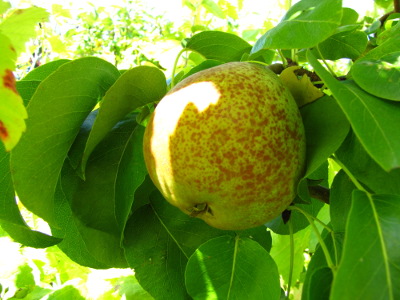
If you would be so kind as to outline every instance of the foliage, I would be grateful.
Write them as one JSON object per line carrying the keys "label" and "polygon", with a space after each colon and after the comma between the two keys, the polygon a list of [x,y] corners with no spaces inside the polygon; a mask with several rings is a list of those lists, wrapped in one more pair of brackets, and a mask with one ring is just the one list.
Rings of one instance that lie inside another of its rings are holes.
{"label": "foliage", "polygon": [[[57,247],[76,263],[95,269],[132,268],[136,279],[130,278],[127,282],[137,281],[154,299],[246,299],[279,299],[284,293],[288,298],[301,295],[301,299],[400,299],[399,249],[400,215],[400,142],[398,135],[400,124],[399,84],[400,24],[396,13],[384,17],[383,22],[361,17],[352,9],[343,7],[340,0],[302,0],[291,6],[278,25],[268,30],[253,43],[227,30],[194,30],[183,43],[181,54],[188,53],[183,64],[177,63],[168,80],[160,67],[141,65],[122,72],[115,64],[96,57],[88,57],[50,62],[35,69],[15,84],[27,110],[26,131],[11,152],[0,150],[0,224],[10,237],[23,245],[36,248]],[[147,118],[156,104],[174,84],[189,74],[230,61],[251,61],[264,64],[281,63],[284,70],[293,65],[301,67],[293,71],[296,76],[281,76],[298,88],[298,80],[309,86],[311,81],[323,94],[301,92],[301,111],[307,135],[307,168],[298,188],[298,196],[281,216],[263,226],[243,231],[222,231],[210,227],[200,220],[187,216],[166,202],[148,177],[143,159],[142,140]],[[15,195],[26,208],[47,222],[52,235],[29,228],[22,216]],[[221,8],[226,1],[218,2],[200,1],[206,9],[221,18],[228,15]],[[28,266],[21,266],[20,286],[34,286]],[[96,34],[112,49],[112,31],[117,28],[111,26]],[[137,32],[118,32],[122,39],[136,38]],[[75,288],[65,286],[66,292],[79,297]],[[54,292],[27,289],[26,294]],[[332,67],[345,61],[347,70]],[[184,1],[192,9],[197,9],[194,1]],[[1,47],[1,56],[8,58],[6,50]],[[147,35],[142,26],[137,36]],[[388,1],[377,1],[384,7]],[[127,15],[122,14],[121,19],[127,21]],[[93,14],[93,24],[99,21]],[[141,25],[144,19],[134,21]],[[303,253],[309,254],[306,262]]]}

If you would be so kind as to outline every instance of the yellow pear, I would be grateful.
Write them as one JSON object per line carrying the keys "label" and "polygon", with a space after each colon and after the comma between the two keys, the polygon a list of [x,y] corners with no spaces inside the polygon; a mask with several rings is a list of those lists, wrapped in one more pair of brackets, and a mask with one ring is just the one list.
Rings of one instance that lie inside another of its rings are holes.
{"label": "yellow pear", "polygon": [[292,96],[276,74],[262,65],[246,62],[232,62],[201,71],[186,78],[180,82],[160,101],[150,119],[144,135],[144,157],[150,177],[167,201],[181,209],[185,213],[202,219],[210,225],[219,229],[236,230],[251,228],[266,223],[279,215],[288,207],[295,197],[298,182],[303,172],[305,160],[305,134],[300,112]]}

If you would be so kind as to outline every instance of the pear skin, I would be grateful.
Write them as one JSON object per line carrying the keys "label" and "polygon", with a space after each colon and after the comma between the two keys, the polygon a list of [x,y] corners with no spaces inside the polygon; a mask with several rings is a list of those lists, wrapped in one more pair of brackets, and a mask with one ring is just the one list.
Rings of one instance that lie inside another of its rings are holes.
{"label": "pear skin", "polygon": [[303,173],[305,162],[305,134],[300,112],[293,97],[275,73],[261,65],[247,62],[231,62],[195,73],[180,82],[160,101],[150,119],[144,135],[144,157],[150,177],[167,201],[189,215],[200,218],[213,227],[228,230],[240,230],[259,226],[275,218],[289,206],[296,196],[297,185]]}

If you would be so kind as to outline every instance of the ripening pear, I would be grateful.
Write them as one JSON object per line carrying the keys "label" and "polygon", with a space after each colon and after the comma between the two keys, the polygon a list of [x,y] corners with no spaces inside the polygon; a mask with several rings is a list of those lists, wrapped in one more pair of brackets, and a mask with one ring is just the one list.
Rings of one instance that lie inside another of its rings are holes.
{"label": "ripening pear", "polygon": [[219,229],[236,230],[251,228],[265,223],[280,215],[294,200],[299,180],[303,173],[305,161],[305,134],[300,112],[292,96],[276,74],[267,68],[258,64],[246,62],[232,62],[201,71],[186,78],[180,82],[160,101],[150,119],[144,135],[144,153],[146,165],[151,179],[167,201],[189,215],[200,218],[210,225]]}

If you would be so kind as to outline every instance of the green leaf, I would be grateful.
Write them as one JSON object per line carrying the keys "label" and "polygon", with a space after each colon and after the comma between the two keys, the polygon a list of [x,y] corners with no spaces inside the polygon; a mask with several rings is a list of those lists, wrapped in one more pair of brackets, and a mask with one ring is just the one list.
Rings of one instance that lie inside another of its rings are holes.
{"label": "green leaf", "polygon": [[[321,268],[328,267],[326,260],[325,255],[321,247],[318,243],[316,250],[312,255],[311,260],[309,263],[304,281],[301,298],[302,300],[319,299],[314,296],[323,288],[319,284],[317,275],[313,274],[319,273]],[[343,239],[344,233],[335,233],[334,235],[335,243],[333,242],[332,235],[327,233],[326,231],[322,231],[322,236],[327,249],[335,265],[339,264],[340,258],[340,254],[342,251]],[[330,277],[327,273],[326,275],[330,280]],[[328,286],[331,286],[330,282]],[[314,298],[310,298],[313,296]]]}
{"label": "green leaf", "polygon": [[345,229],[348,215],[350,210],[351,204],[352,193],[356,188],[350,179],[342,169],[334,178],[330,192],[330,209],[331,223],[332,227],[335,232],[345,232]]}
{"label": "green leaf", "polygon": [[143,288],[150,294],[157,299],[163,299],[167,300],[172,299],[190,299],[186,292],[184,280],[184,269],[187,262],[187,257],[181,249],[174,239],[160,221],[150,205],[146,205],[138,209],[132,216],[128,222],[125,232],[125,236],[124,245],[126,258],[130,267],[134,269],[136,278]]}
{"label": "green leaf", "polygon": [[35,25],[40,22],[44,22],[47,21],[49,14],[45,9],[37,7],[32,7],[25,9],[17,9],[13,11],[13,13],[0,23],[0,33],[4,34],[10,39],[13,46],[17,53],[22,53],[25,49],[25,43],[31,38],[35,37]]}
{"label": "green leaf", "polygon": [[85,166],[90,155],[96,146],[112,128],[116,123],[122,119],[129,113],[140,107],[150,103],[158,101],[163,97],[166,92],[166,80],[164,74],[157,68],[146,66],[140,66],[126,72],[122,75],[107,92],[102,101],[99,112],[88,138],[83,155],[78,162],[79,157],[72,160],[75,167],[80,162],[81,166],[80,171],[83,178],[84,176]]}
{"label": "green leaf", "polygon": [[40,83],[42,82],[40,81],[25,81],[21,80],[16,82],[16,87],[18,92],[22,98],[25,107],[26,106],[27,106],[32,97]]}
{"label": "green leaf", "polygon": [[336,80],[318,61],[312,53],[308,50],[307,55],[308,60],[315,70],[331,91],[350,123],[355,133],[367,151],[381,167],[387,171],[400,167],[400,139],[398,139],[398,127],[392,124],[400,124],[400,107],[399,103],[391,102],[380,99],[368,94],[359,88],[352,82],[343,83]]}
{"label": "green leaf", "polygon": [[394,2],[391,0],[374,0],[375,3],[379,6],[386,9],[390,7],[389,6]]}
{"label": "green leaf", "polygon": [[342,163],[343,163],[353,176],[371,191],[375,193],[384,194],[395,194],[400,195],[400,169],[394,169],[389,172],[384,170],[370,157],[354,134],[351,131],[349,135],[335,154],[337,159]]}
{"label": "green leaf", "polygon": [[[187,260],[200,245],[212,238],[225,235],[236,236],[235,232],[219,230],[209,226],[202,220],[188,216],[167,202],[157,190],[150,195],[150,204],[143,205],[136,209],[132,215],[125,230],[125,251],[130,267],[134,269],[137,278],[141,285],[155,298],[168,299],[180,299],[188,296],[180,290],[184,284],[184,268]],[[249,238],[256,241],[266,249],[271,249],[271,237],[262,226],[257,228],[237,232],[240,237]],[[135,193],[135,202],[138,201],[139,194]],[[140,194],[145,198],[146,192]]]}
{"label": "green leaf", "polygon": [[26,128],[25,121],[24,121],[27,117],[27,113],[23,103],[23,101],[16,88],[15,78],[13,72],[15,68],[15,63],[17,56],[14,48],[9,39],[0,32],[0,100],[0,139],[4,144],[8,152],[15,147]]}
{"label": "green leaf", "polygon": [[62,288],[57,290],[49,295],[47,299],[50,300],[61,300],[68,299],[79,300],[83,300],[85,299],[80,293],[78,289],[71,285],[67,285]]}
{"label": "green leaf", "polygon": [[51,226],[52,233],[58,236],[63,236],[63,241],[57,246],[74,261],[83,266],[99,269],[112,268],[125,268],[127,265],[124,255],[123,250],[120,246],[121,238],[117,236],[98,230],[88,227],[77,218],[73,213],[70,205],[73,196],[79,185],[80,179],[66,160],[55,194],[54,205],[55,215],[58,222],[57,226]]}
{"label": "green leaf", "polygon": [[10,7],[11,9],[11,4],[8,2],[6,2],[2,0],[0,2],[0,14],[2,14],[6,12]]}
{"label": "green leaf", "polygon": [[88,162],[85,181],[81,180],[80,184],[73,197],[71,207],[75,214],[86,226],[119,236],[123,230],[130,210],[132,205],[134,193],[137,187],[143,182],[147,172],[144,162],[142,150],[142,140],[144,132],[144,127],[137,125],[135,118],[136,115],[132,115],[119,123],[97,146]]}
{"label": "green leaf", "polygon": [[357,190],[353,194],[353,201],[348,221],[342,259],[333,282],[331,300],[342,299],[400,299],[400,257],[398,253],[400,246],[400,241],[398,237],[400,230],[400,224],[398,216],[400,215],[400,196],[388,195],[370,195]]}
{"label": "green leaf", "polygon": [[321,43],[317,46],[319,51],[315,51],[316,56],[320,58],[318,54],[321,54],[324,59],[335,60],[343,58],[356,59],[364,52],[367,46],[368,40],[367,36],[364,32],[360,31],[349,32],[341,32],[333,35]]}
{"label": "green leaf", "polygon": [[25,222],[19,210],[15,197],[14,189],[11,176],[9,158],[10,154],[6,152],[2,145],[0,143],[0,225],[9,235],[13,240],[26,246],[37,248],[46,248],[58,243],[63,240],[34,230],[31,230]]}
{"label": "green leaf", "polygon": [[353,9],[347,7],[343,7],[342,14],[343,12],[340,26],[351,25],[357,23],[358,18],[359,16],[357,12]]}
{"label": "green leaf", "polygon": [[251,46],[245,41],[236,35],[219,31],[204,31],[193,36],[187,43],[186,48],[197,52],[204,56],[206,59],[210,59],[217,60],[222,62],[239,61],[244,53],[250,53]]}
{"label": "green leaf", "polygon": [[[287,285],[289,280],[290,260],[290,235],[281,235],[272,233],[272,242],[273,246],[270,252],[271,256],[277,265],[280,275],[285,283]],[[297,232],[293,235],[294,243],[294,262],[293,269],[292,282],[297,282],[300,278],[303,271],[304,265],[304,249],[308,248],[309,243],[310,239],[310,227]]]}
{"label": "green leaf", "polygon": [[[289,235],[290,233],[289,229],[288,224],[284,222],[281,216],[278,217],[271,221],[265,224],[266,227],[270,229],[275,233],[283,235]],[[290,217],[292,221],[293,228],[293,232],[297,232],[309,226],[309,222],[304,215],[296,210],[290,211]],[[299,207],[304,211],[313,216],[316,217],[318,213],[321,209],[324,204],[320,201],[312,198],[310,204],[300,204],[296,203],[295,206]]]}
{"label": "green leaf", "polygon": [[313,47],[327,38],[332,34],[340,24],[342,16],[341,0],[327,0],[323,1],[315,0],[302,0],[291,7],[278,25],[268,31],[257,41],[252,50],[252,54],[264,48],[271,49],[296,49]]}
{"label": "green leaf", "polygon": [[25,81],[42,81],[55,71],[62,65],[71,61],[67,59],[60,59],[42,65],[34,69],[27,74],[22,80]]}
{"label": "green leaf", "polygon": [[223,19],[227,18],[226,17],[224,13],[218,5],[217,3],[216,3],[212,0],[202,0],[201,5],[210,13],[219,18]]}
{"label": "green leaf", "polygon": [[217,66],[223,64],[223,62],[215,60],[213,60],[209,59],[211,60],[206,60],[202,62],[194,67],[179,80],[181,80],[198,72],[203,70]]}
{"label": "green leaf", "polygon": [[331,287],[331,286],[333,279],[333,274],[331,269],[327,267],[323,267],[314,271],[311,277],[311,282],[310,284],[312,288],[310,290],[309,299],[312,300],[321,300],[325,299],[327,300],[331,298],[329,298]]}
{"label": "green leaf", "polygon": [[22,98],[25,106],[27,106],[29,102],[36,90],[40,83],[45,79],[52,73],[57,70],[58,67],[70,61],[65,59],[60,59],[43,65],[36,68],[31,71],[21,80],[16,82],[17,91],[18,91]]}
{"label": "green leaf", "polygon": [[50,223],[55,224],[53,196],[57,185],[57,181],[69,149],[79,131],[81,125],[87,116],[96,104],[98,100],[113,83],[120,73],[109,63],[95,57],[89,57],[76,60],[61,66],[39,85],[27,108],[29,116],[27,123],[27,130],[11,154],[11,167],[15,188],[22,203],[30,210]]}
{"label": "green leaf", "polygon": [[306,167],[305,177],[307,177],[321,166],[326,161],[328,157],[338,149],[346,137],[350,128],[349,123],[335,100],[329,96],[325,96],[305,106],[300,109],[305,129],[307,146],[306,151]]}
{"label": "green leaf", "polygon": [[257,243],[247,238],[234,237],[230,236],[224,236],[212,239],[200,246],[190,258],[187,265],[185,274],[186,286],[189,294],[195,299],[266,299],[270,300],[275,299],[280,299],[280,290],[279,275],[277,267],[275,263],[267,251]]}
{"label": "green leaf", "polygon": [[384,56],[389,54],[390,53],[399,52],[400,50],[400,34],[391,37],[386,40],[381,44],[377,47],[368,52],[365,56],[362,57],[362,60],[378,60]]}
{"label": "green leaf", "polygon": [[400,52],[394,52],[384,56],[378,60],[369,60],[365,59],[355,62],[351,69],[351,75],[354,80],[362,89],[375,96],[391,100],[400,101]]}

